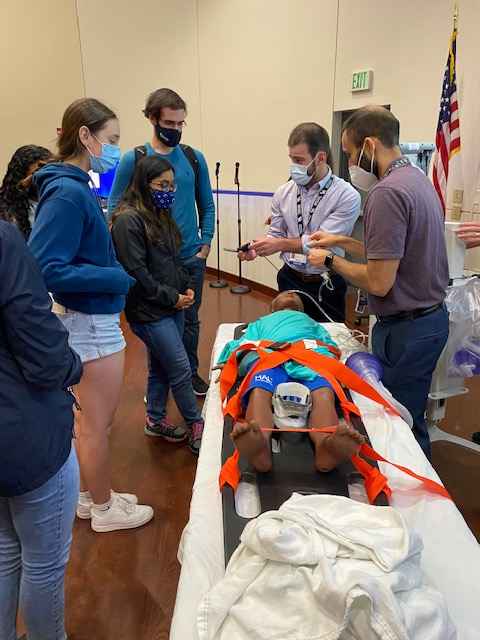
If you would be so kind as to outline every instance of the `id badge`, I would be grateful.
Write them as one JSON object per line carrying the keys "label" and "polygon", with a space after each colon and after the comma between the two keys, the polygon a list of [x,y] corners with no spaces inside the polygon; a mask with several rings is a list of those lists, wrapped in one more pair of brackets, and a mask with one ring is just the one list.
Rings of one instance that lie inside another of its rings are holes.
{"label": "id badge", "polygon": [[288,259],[289,264],[297,266],[306,266],[307,261],[307,257],[303,254],[293,253],[288,254],[289,258]]}

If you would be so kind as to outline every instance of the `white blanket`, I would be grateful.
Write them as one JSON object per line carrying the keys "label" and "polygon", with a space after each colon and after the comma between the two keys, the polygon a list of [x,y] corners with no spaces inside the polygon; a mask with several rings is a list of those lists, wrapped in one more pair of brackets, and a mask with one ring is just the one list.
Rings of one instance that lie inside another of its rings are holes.
{"label": "white blanket", "polygon": [[209,590],[200,602],[197,614],[198,632],[201,640],[327,639],[390,640],[448,640],[456,638],[455,628],[449,617],[443,596],[433,587],[420,568],[421,541],[419,536],[408,528],[401,514],[389,507],[377,507],[355,502],[343,497],[323,495],[302,496],[294,493],[278,510],[265,513],[248,523],[242,535],[241,544],[230,560],[225,577]]}

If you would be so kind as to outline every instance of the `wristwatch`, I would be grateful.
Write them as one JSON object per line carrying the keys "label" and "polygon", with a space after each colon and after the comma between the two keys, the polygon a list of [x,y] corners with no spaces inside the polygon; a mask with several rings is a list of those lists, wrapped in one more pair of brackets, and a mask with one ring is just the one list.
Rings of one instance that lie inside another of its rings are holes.
{"label": "wristwatch", "polygon": [[333,260],[335,256],[335,253],[332,252],[325,257],[324,263],[325,267],[331,269],[332,267]]}

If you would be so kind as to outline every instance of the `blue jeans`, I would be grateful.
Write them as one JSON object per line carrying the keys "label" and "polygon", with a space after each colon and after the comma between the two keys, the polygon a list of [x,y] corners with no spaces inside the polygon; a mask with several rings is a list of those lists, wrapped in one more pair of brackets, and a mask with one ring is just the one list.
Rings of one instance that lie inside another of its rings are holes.
{"label": "blue jeans", "polygon": [[433,372],[448,338],[448,313],[444,307],[435,312],[418,318],[377,323],[373,326],[372,341],[372,351],[379,361],[383,371],[382,382],[395,398],[408,409],[413,419],[413,433],[428,459],[431,459],[429,434],[424,417]]}
{"label": "blue jeans", "polygon": [[192,287],[195,293],[195,299],[194,304],[185,311],[185,326],[184,330],[183,341],[190,365],[192,375],[197,373],[199,363],[197,354],[198,348],[200,324],[198,314],[202,298],[204,279],[206,267],[206,260],[198,258],[195,255],[182,260],[183,265],[188,272],[194,283]]}
{"label": "blue jeans", "polygon": [[200,412],[191,381],[191,370],[187,354],[182,340],[184,325],[184,312],[178,312],[173,316],[150,322],[142,323],[134,323],[130,325],[132,332],[144,342],[147,348],[148,368],[147,399],[147,416],[156,423],[166,417],[166,409],[168,394],[170,387],[178,408],[188,427],[201,420]]}
{"label": "blue jeans", "polygon": [[65,567],[68,560],[72,535],[72,528],[79,492],[79,472],[75,451],[73,447],[66,462],[54,476],[39,488],[15,497],[0,497],[0,639],[5,640],[16,640],[16,628],[17,610],[19,605],[24,619],[28,640],[65,640],[64,617],[64,585]]}

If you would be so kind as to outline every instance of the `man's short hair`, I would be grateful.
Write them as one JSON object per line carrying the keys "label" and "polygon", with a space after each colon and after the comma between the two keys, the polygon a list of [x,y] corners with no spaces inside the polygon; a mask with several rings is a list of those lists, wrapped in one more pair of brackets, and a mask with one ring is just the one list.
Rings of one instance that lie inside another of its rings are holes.
{"label": "man's short hair", "polygon": [[361,147],[365,138],[370,136],[375,137],[387,148],[391,149],[399,144],[399,131],[400,127],[399,122],[391,112],[383,106],[373,105],[369,105],[359,109],[349,117],[347,121],[343,124],[342,132],[347,134],[350,140],[357,148]]}
{"label": "man's short hair", "polygon": [[166,88],[161,88],[151,93],[147,99],[145,108],[143,111],[144,115],[148,118],[152,116],[158,120],[162,114],[162,109],[166,107],[174,110],[178,110],[182,109],[187,111],[187,106],[184,100],[173,90]]}
{"label": "man's short hair", "polygon": [[288,141],[288,147],[293,147],[299,144],[305,143],[311,156],[314,157],[319,151],[323,151],[328,155],[330,151],[330,145],[328,133],[324,128],[317,124],[312,122],[308,122],[297,125],[290,134]]}

